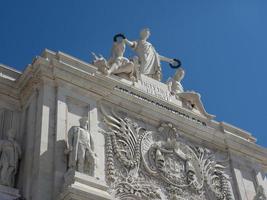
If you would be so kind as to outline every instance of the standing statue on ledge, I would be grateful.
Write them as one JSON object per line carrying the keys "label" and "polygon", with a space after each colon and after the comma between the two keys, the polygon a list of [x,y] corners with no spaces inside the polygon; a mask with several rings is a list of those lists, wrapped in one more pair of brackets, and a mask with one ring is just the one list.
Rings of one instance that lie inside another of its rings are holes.
{"label": "standing statue on ledge", "polygon": [[19,145],[15,140],[15,133],[14,129],[10,129],[7,133],[7,140],[0,140],[0,184],[5,186],[14,187],[15,180],[15,176],[18,170],[19,160],[21,157],[21,149]]}
{"label": "standing statue on ledge", "polygon": [[94,144],[90,133],[88,129],[88,117],[84,117],[80,119],[80,126],[75,126],[71,127],[68,133],[68,141],[67,143],[68,147],[67,152],[69,155],[68,165],[69,169],[73,169],[79,171],[77,172],[85,173],[91,176],[95,176],[94,175],[96,164],[96,155],[94,152]]}
{"label": "standing statue on ledge", "polygon": [[126,38],[124,39],[126,43],[127,44],[135,51],[139,59],[140,67],[140,73],[146,75],[159,81],[161,80],[162,73],[161,70],[161,66],[160,61],[164,61],[169,63],[173,66],[176,66],[180,64],[174,59],[167,58],[158,54],[154,47],[153,48],[152,44],[147,41],[150,35],[150,29],[146,28],[140,31],[140,39],[136,41],[130,41]]}

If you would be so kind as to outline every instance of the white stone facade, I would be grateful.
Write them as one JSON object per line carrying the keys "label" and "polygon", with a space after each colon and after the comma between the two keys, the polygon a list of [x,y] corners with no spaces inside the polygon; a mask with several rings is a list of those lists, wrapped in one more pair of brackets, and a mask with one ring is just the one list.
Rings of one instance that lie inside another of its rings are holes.
{"label": "white stone facade", "polygon": [[[194,107],[189,107],[181,100],[170,93],[168,85],[143,75],[136,82],[114,75],[106,75],[98,71],[97,67],[61,52],[53,52],[46,49],[40,56],[36,57],[30,65],[22,73],[5,66],[0,65],[0,139],[5,141],[9,129],[14,129],[16,133],[16,139],[22,150],[21,158],[15,178],[15,188],[4,186],[0,188],[0,199],[16,199],[20,197],[29,200],[72,200],[143,199],[222,199],[251,200],[261,195],[256,193],[262,188],[261,193],[267,196],[267,149],[255,144],[256,139],[249,133],[226,123],[210,119]],[[70,128],[79,126],[79,119],[88,118],[88,130],[94,143],[95,167],[93,174],[82,173],[68,167],[69,157],[66,152]]]}

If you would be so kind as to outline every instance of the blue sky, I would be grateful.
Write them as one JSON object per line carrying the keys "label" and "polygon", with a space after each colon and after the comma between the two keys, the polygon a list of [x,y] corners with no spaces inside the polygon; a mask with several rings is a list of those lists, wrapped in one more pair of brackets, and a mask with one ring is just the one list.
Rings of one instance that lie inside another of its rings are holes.
{"label": "blue sky", "polygon": [[[44,1],[32,0],[23,1],[19,0],[2,0],[0,8],[0,62],[21,70],[46,48],[56,51],[62,51],[89,62],[91,60],[90,53],[92,51],[108,56],[111,48],[113,35],[120,32],[124,33],[129,39],[137,39],[139,35],[139,30],[144,27],[149,27],[152,33],[150,40],[160,54],[173,58],[178,58],[182,61],[186,74],[182,84],[186,90],[194,90],[201,93],[203,101],[208,112],[216,115],[218,121],[225,121],[248,131],[258,138],[258,144],[267,147],[267,110],[266,106],[267,100],[267,54],[267,1],[261,0],[170,0],[149,0],[145,1],[137,0],[132,1],[120,0],[83,0],[77,1],[63,0],[54,1],[48,0]],[[175,72],[166,65],[163,65],[164,80]],[[132,54],[129,50],[128,54]]]}

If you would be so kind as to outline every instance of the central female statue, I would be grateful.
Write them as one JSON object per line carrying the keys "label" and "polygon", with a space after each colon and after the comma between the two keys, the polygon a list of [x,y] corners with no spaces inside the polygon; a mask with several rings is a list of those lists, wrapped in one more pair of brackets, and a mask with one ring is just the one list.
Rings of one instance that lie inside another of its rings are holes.
{"label": "central female statue", "polygon": [[140,31],[140,39],[136,41],[129,41],[128,39],[124,39],[125,43],[131,47],[136,53],[139,59],[140,67],[140,73],[155,79],[159,81],[161,80],[161,68],[160,61],[165,61],[172,64],[176,64],[174,63],[177,62],[172,59],[167,58],[158,54],[154,47],[153,48],[152,44],[147,41],[150,35],[150,29],[146,28]]}

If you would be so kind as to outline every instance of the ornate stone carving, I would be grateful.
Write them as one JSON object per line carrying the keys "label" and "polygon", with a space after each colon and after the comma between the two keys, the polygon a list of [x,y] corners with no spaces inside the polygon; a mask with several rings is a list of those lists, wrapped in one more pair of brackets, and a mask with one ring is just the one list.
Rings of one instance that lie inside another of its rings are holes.
{"label": "ornate stone carving", "polygon": [[166,83],[168,85],[170,93],[176,97],[177,99],[181,99],[185,108],[191,109],[195,108],[200,111],[200,113],[207,117],[208,119],[212,119],[216,116],[208,114],[205,109],[201,100],[201,96],[200,94],[193,91],[184,91],[183,87],[181,83],[181,82],[184,77],[185,73],[184,69],[180,68],[178,68],[173,78],[169,78]]}
{"label": "ornate stone carving", "polygon": [[123,117],[111,109],[110,113],[101,105],[101,109],[104,117],[104,121],[108,130],[103,132],[106,134],[106,167],[107,181],[118,199],[168,199],[176,200],[181,199],[188,199],[227,200],[232,199],[229,183],[227,176],[224,172],[225,167],[217,162],[214,155],[210,150],[190,144],[179,136],[175,127],[170,123],[162,123],[157,131],[149,131],[140,126],[127,117]]}
{"label": "ornate stone carving", "polygon": [[73,170],[77,170],[79,172],[87,174],[91,176],[95,176],[94,175],[96,164],[96,156],[97,156],[94,152],[94,143],[90,133],[88,130],[88,117],[84,117],[80,119],[80,126],[75,126],[71,127],[68,133],[67,147],[66,152],[68,155],[68,168]]}
{"label": "ornate stone carving", "polygon": [[14,187],[15,180],[15,176],[18,170],[19,162],[20,157],[21,159],[21,150],[20,146],[15,140],[15,133],[14,129],[10,129],[7,133],[7,139],[5,140],[0,140],[0,184],[5,186]]}
{"label": "ornate stone carving", "polygon": [[254,196],[253,200],[267,200],[266,196],[265,196],[263,187],[260,185],[257,187],[257,192],[255,198]]}

